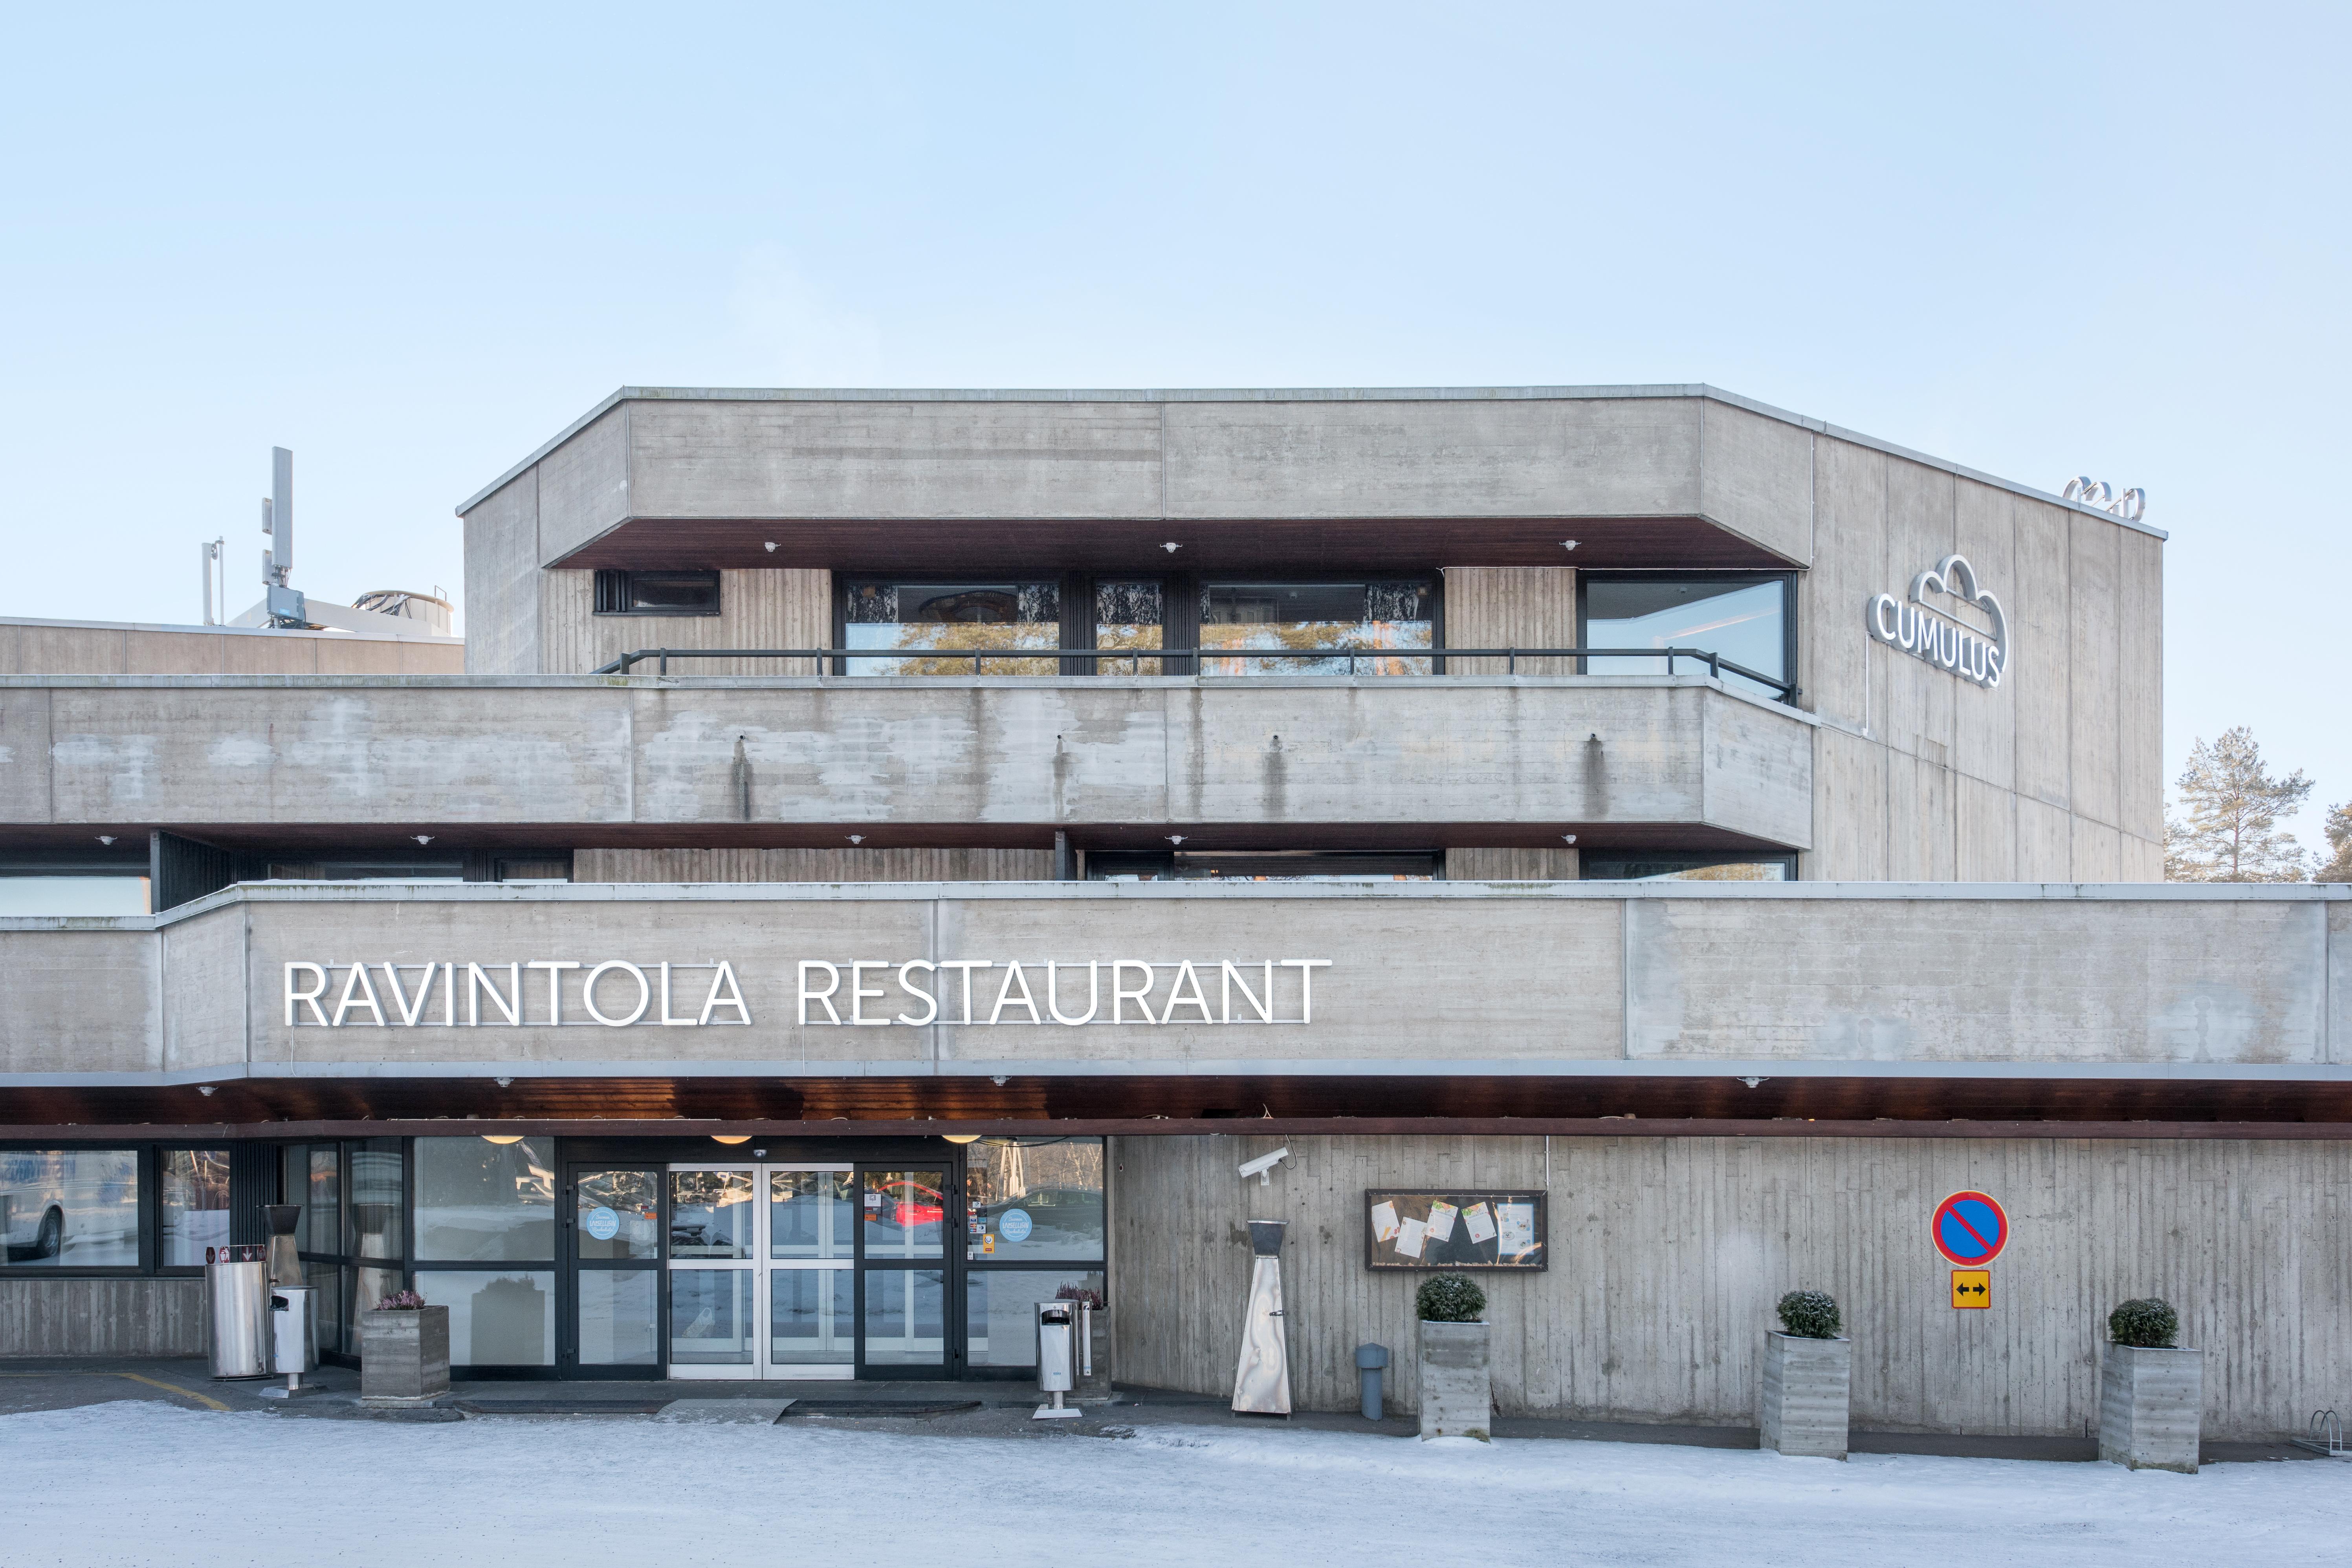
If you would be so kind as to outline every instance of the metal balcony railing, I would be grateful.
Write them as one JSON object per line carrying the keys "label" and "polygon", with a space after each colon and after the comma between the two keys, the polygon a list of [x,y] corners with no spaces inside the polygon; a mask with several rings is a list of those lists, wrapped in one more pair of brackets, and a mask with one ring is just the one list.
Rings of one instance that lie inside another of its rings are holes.
{"label": "metal balcony railing", "polygon": [[811,661],[814,673],[822,673],[828,660],[838,673],[848,674],[850,663],[890,659],[920,659],[942,664],[970,659],[973,675],[985,674],[988,660],[1062,660],[1064,674],[1093,674],[1093,665],[1126,666],[1138,675],[1145,659],[1186,664],[1195,675],[1214,679],[1232,673],[1203,668],[1204,660],[1346,660],[1348,675],[1359,674],[1359,661],[1431,660],[1433,674],[1448,659],[1498,658],[1505,661],[1507,674],[1516,674],[1518,659],[1643,658],[1664,661],[1664,673],[1673,674],[1677,659],[1704,664],[1713,678],[1735,675],[1777,692],[1780,700],[1792,703],[1800,691],[1795,683],[1756,671],[1709,651],[1696,648],[1416,648],[1340,647],[1309,649],[1237,647],[1133,649],[1030,647],[906,649],[845,648],[782,649],[646,648],[624,654],[591,673],[629,675],[636,664],[655,660],[658,675],[669,675],[671,660],[778,659]]}

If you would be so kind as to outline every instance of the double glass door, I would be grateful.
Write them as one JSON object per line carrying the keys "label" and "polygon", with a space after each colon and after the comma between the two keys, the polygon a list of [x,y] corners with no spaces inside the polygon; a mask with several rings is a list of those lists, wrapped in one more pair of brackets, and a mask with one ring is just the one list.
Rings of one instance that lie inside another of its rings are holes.
{"label": "double glass door", "polygon": [[670,1165],[666,1171],[669,1243],[661,1270],[667,1285],[667,1363],[672,1378],[847,1379],[870,1367],[883,1375],[948,1375],[947,1296],[948,1173],[944,1170],[880,1169],[850,1163],[716,1163]]}

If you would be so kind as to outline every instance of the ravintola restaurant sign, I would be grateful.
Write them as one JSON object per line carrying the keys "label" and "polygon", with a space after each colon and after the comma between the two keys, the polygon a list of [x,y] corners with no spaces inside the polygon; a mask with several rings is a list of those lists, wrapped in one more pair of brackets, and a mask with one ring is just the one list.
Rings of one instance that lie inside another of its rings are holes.
{"label": "ravintola restaurant sign", "polygon": [[[2005,614],[1997,597],[1979,584],[1974,569],[1962,555],[1953,554],[1916,575],[1911,586],[1907,603],[1882,592],[1866,602],[1866,624],[1871,637],[1989,689],[1999,686],[2009,666]],[[1948,605],[1952,599],[1971,605],[1990,619],[1989,634],[1952,619]]]}
{"label": "ravintola restaurant sign", "polygon": [[[1333,965],[1327,958],[1091,961],[804,959],[793,965],[798,1026],[858,1027],[1028,1025],[1312,1024],[1315,972]],[[284,964],[283,1017],[288,1027],[748,1026],[755,1021],[733,963],[534,960],[497,963],[289,962]]]}

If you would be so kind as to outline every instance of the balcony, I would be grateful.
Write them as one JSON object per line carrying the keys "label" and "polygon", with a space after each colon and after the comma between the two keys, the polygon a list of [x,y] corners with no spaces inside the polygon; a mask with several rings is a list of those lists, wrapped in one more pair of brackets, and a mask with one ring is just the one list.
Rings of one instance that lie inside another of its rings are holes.
{"label": "balcony", "polygon": [[160,826],[239,836],[279,829],[556,826],[589,834],[574,843],[840,843],[847,831],[901,829],[900,842],[1046,843],[1058,826],[1150,832],[1223,826],[1259,838],[1429,828],[1432,842],[1539,845],[1591,830],[1622,842],[1809,848],[1811,836],[1811,717],[1703,676],[1099,677],[934,679],[568,677],[435,678],[48,677],[0,679],[0,784],[14,827]]}

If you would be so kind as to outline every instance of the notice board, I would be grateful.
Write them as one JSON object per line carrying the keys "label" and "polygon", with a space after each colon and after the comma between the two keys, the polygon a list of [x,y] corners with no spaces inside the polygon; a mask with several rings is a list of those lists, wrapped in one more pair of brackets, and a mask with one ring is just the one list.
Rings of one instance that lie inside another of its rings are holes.
{"label": "notice board", "polygon": [[1413,1270],[1544,1269],[1548,1265],[1546,1194],[1541,1191],[1489,1189],[1438,1192],[1368,1189],[1365,1195],[1366,1258],[1369,1268]]}

